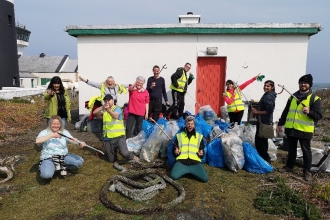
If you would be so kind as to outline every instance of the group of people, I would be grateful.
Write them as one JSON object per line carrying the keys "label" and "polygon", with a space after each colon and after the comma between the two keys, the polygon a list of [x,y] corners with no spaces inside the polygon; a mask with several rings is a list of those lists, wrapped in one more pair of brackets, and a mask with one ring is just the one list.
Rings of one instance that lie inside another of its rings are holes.
{"label": "group of people", "polygon": [[[291,96],[290,96],[278,122],[278,131],[282,132],[284,126],[287,137],[289,148],[286,164],[281,171],[284,172],[292,172],[296,161],[298,140],[303,153],[303,176],[306,181],[312,180],[311,166],[312,166],[311,140],[314,133],[315,125],[322,117],[321,99],[312,92],[313,78],[311,74],[307,74],[298,79],[299,89]],[[264,160],[270,163],[270,157],[268,153],[268,139],[259,136],[260,124],[272,125],[273,121],[273,114],[275,107],[276,95],[274,81],[268,80],[264,84],[264,93],[258,104],[258,109],[254,108],[251,108],[252,114],[256,117],[258,122],[256,126],[255,145],[258,153]],[[228,114],[231,122],[240,124],[244,111],[244,105],[242,99],[242,90],[248,85],[258,78],[257,76],[238,86],[231,80],[226,80],[227,90],[224,94],[224,98],[227,105]]]}
{"label": "group of people", "polygon": [[[164,78],[160,76],[160,68],[156,64],[152,69],[154,75],[148,78],[146,88],[144,85],[146,81],[143,76],[138,76],[133,84],[126,85],[122,84],[117,84],[112,76],[108,77],[105,82],[99,83],[91,81],[80,76],[79,79],[89,85],[100,89],[100,96],[93,99],[93,105],[97,100],[100,105],[90,106],[93,115],[103,118],[103,132],[104,148],[111,163],[117,160],[117,150],[125,159],[139,162],[139,158],[127,150],[126,139],[132,137],[133,128],[135,123],[136,128],[135,132],[139,133],[142,129],[142,123],[144,119],[151,119],[157,121],[162,110],[162,99],[169,105]],[[321,119],[322,115],[320,98],[312,94],[313,77],[308,73],[299,79],[299,90],[290,97],[278,123],[278,131],[282,131],[283,125],[289,142],[289,149],[287,162],[284,171],[292,173],[295,162],[297,151],[297,143],[299,140],[304,156],[304,177],[308,182],[312,177],[310,172],[311,166],[311,150],[310,145],[314,130],[315,122]],[[65,141],[76,142],[58,134],[62,133],[71,138],[72,137],[65,128],[66,122],[71,120],[70,109],[70,100],[67,92],[64,88],[60,78],[56,76],[51,80],[43,98],[49,102],[45,112],[48,128],[40,133],[36,140],[36,144],[44,144],[40,160],[40,170],[42,178],[51,178],[57,168],[55,162],[51,165],[55,157],[60,155],[66,165],[79,167],[83,162],[83,158],[68,153]],[[184,131],[176,135],[173,151],[176,161],[171,173],[172,179],[177,179],[187,173],[192,174],[202,181],[207,183],[208,177],[201,163],[201,158],[204,154],[204,147],[203,136],[196,131],[194,117],[186,117],[186,127]],[[263,159],[270,162],[270,158],[268,154],[268,140],[259,136],[260,124],[272,125],[276,98],[275,85],[273,81],[266,80],[263,87],[264,93],[258,104],[258,109],[252,108],[251,111],[258,121],[255,138],[256,149]],[[242,90],[257,79],[258,75],[238,86],[231,80],[226,81],[227,90],[224,94],[224,99],[227,105],[230,122],[240,124],[244,113],[244,104],[242,100]],[[191,63],[186,63],[183,68],[178,68],[171,78],[171,85],[173,105],[177,110],[179,117],[183,116],[187,88],[194,78],[192,74],[187,75],[191,67]],[[124,117],[122,109],[116,105],[118,98],[118,94],[123,94],[129,92],[128,112],[129,112],[125,128],[123,121]],[[81,147],[86,146],[84,142],[80,143]]]}

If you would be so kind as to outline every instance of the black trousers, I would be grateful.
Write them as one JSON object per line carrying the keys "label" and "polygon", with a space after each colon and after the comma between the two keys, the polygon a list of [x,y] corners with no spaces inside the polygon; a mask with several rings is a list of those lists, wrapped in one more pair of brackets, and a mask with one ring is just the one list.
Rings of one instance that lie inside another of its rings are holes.
{"label": "black trousers", "polygon": [[183,113],[185,104],[185,99],[184,101],[185,96],[185,92],[179,92],[175,90],[172,90],[172,94],[173,106],[177,108],[178,108],[179,117],[183,117]]}
{"label": "black trousers", "polygon": [[270,157],[268,153],[268,139],[265,139],[258,136],[259,131],[260,127],[258,123],[256,127],[255,143],[256,149],[258,153],[265,161],[270,162]]}
{"label": "black trousers", "polygon": [[134,115],[136,114],[129,113],[126,123],[126,138],[131,138],[132,136],[132,130],[135,123],[137,134],[142,130],[142,125],[144,118],[144,116]]}
{"label": "black trousers", "polygon": [[152,113],[152,119],[157,122],[159,118],[159,116],[162,110],[162,100],[150,100],[149,105],[149,110],[148,115],[150,119]]}
{"label": "black trousers", "polygon": [[236,112],[228,112],[229,118],[231,123],[233,123],[237,122],[238,126],[239,124],[240,126],[241,122],[244,112],[244,110]]}
{"label": "black trousers", "polygon": [[311,144],[311,139],[297,138],[298,137],[287,136],[288,146],[289,144],[288,153],[288,158],[286,164],[287,167],[292,168],[294,167],[296,161],[297,153],[297,145],[298,141],[299,141],[303,154],[303,164],[304,172],[310,172],[310,171],[312,164],[312,156],[310,144]]}

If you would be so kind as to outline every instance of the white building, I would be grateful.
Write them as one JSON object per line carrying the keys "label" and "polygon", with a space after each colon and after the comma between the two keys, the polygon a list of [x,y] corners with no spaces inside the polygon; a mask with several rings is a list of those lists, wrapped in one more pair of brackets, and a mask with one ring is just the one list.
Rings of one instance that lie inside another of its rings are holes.
{"label": "white building", "polygon": [[[276,84],[284,84],[287,89],[293,92],[298,89],[298,80],[306,71],[308,41],[310,36],[318,33],[321,29],[320,24],[311,23],[305,24],[281,24],[277,23],[265,24],[254,23],[250,24],[201,24],[199,15],[179,15],[179,24],[124,25],[111,25],[99,26],[93,25],[67,26],[66,30],[68,34],[77,38],[79,74],[92,81],[102,82],[109,76],[114,76],[117,83],[133,83],[137,76],[141,75],[147,78],[152,75],[152,68],[155,64],[161,67],[166,64],[167,68],[162,71],[161,75],[165,78],[167,89],[170,85],[170,77],[178,67],[182,67],[187,61],[193,65],[191,71],[195,76],[195,81],[188,87],[185,109],[195,114],[199,108],[195,101],[202,106],[210,104],[216,112],[220,113],[219,108],[224,105],[222,94],[225,90],[225,80],[230,79],[241,84],[260,73],[266,76],[264,80],[273,80]],[[84,107],[84,102],[93,96],[99,94],[99,90],[80,82],[79,113],[84,115],[87,111]],[[242,91],[247,100],[254,99],[260,99],[263,93],[263,83],[255,82]],[[277,96],[274,120],[278,120],[289,94],[284,93]],[[119,104],[122,104],[128,100],[128,96],[119,96]],[[170,89],[168,89],[169,98],[171,97]],[[247,65],[246,70],[241,67]],[[281,90],[277,87],[277,91]]]}
{"label": "white building", "polygon": [[50,81],[54,76],[59,76],[63,82],[77,82],[78,78],[78,73],[77,75],[78,67],[78,59],[70,59],[69,55],[59,56],[46,56],[43,52],[38,56],[20,56],[18,62],[19,60],[20,85],[24,88],[35,88],[38,86],[46,86],[46,83]]}

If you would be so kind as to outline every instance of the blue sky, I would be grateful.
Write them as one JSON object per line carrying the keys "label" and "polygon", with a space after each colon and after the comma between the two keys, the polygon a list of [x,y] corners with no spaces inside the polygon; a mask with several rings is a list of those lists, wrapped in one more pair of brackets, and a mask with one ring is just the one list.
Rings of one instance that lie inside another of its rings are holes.
{"label": "blue sky", "polygon": [[204,1],[192,0],[99,0],[58,0],[54,1],[44,0],[14,0],[16,21],[24,25],[32,32],[30,38],[30,46],[24,50],[24,55],[38,55],[42,52],[50,56],[57,56],[68,55],[72,58],[77,58],[77,51],[76,38],[70,36],[63,30],[69,25],[96,25],[119,24],[146,24],[169,23],[178,23],[178,14],[185,14],[190,11],[201,16],[201,23],[320,23],[323,30],[316,35],[312,36],[309,41],[308,56],[306,73],[311,73],[314,77],[314,82],[330,82],[330,0],[250,0],[202,0]]}

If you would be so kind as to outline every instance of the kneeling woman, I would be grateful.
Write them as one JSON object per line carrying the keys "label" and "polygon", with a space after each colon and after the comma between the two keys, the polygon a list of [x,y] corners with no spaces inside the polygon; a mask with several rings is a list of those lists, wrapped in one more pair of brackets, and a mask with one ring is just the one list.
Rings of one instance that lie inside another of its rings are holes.
{"label": "kneeling woman", "polygon": [[176,162],[173,167],[170,175],[172,179],[176,180],[177,179],[186,174],[191,174],[198,179],[203,182],[208,182],[208,176],[201,162],[201,158],[203,157],[204,153],[204,148],[203,135],[195,131],[195,118],[192,116],[187,116],[186,119],[186,125],[185,130],[177,134],[174,143],[176,144],[173,148],[173,152],[176,157]]}
{"label": "kneeling woman", "polygon": [[[40,159],[40,177],[44,179],[48,179],[52,178],[56,170],[60,170],[62,175],[66,175],[66,167],[68,166],[69,168],[78,167],[82,165],[84,161],[83,158],[77,155],[71,154],[68,153],[67,142],[77,143],[64,137],[57,133],[62,133],[66,136],[72,138],[71,134],[66,130],[62,129],[62,122],[61,117],[57,116],[52,116],[49,121],[49,125],[48,128],[40,132],[36,139],[36,144],[42,144],[42,147]],[[83,147],[86,145],[83,141],[79,146]]]}

